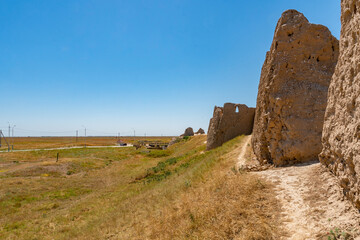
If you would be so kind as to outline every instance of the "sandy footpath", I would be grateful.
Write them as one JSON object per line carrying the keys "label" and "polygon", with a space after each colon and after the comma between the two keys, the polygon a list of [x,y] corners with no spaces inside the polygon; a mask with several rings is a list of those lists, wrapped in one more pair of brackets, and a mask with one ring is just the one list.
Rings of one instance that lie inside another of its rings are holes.
{"label": "sandy footpath", "polygon": [[250,148],[251,135],[247,136],[245,136],[244,142],[239,154],[238,159],[237,167],[240,168],[241,168],[246,165],[247,160],[246,160],[245,156],[248,149],[249,146]]}
{"label": "sandy footpath", "polygon": [[[340,229],[339,232],[346,232],[360,240],[360,231],[360,216],[359,212],[344,196],[336,178],[324,167],[319,163],[312,163],[287,167],[275,168],[263,171],[253,173],[275,184],[275,191],[276,197],[280,202],[282,207],[281,218],[282,224],[281,228],[285,234],[281,239],[301,240],[306,239],[326,239],[330,230]],[[248,136],[238,158],[238,166],[244,165],[246,161],[244,157],[251,137]]]}

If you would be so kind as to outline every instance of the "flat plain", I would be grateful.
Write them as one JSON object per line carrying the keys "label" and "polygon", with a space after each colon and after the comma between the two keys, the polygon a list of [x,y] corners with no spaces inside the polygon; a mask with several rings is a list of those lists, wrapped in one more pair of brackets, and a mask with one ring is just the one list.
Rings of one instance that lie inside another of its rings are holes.
{"label": "flat plain", "polygon": [[[50,137],[21,137],[7,138],[10,145],[14,145],[14,150],[33,149],[60,148],[64,147],[87,146],[113,146],[117,145],[117,141],[120,140],[132,144],[135,142],[143,140],[152,141],[156,141],[169,142],[172,137],[109,137],[96,137],[91,136],[87,137]],[[5,150],[9,149],[3,138],[0,150]]]}

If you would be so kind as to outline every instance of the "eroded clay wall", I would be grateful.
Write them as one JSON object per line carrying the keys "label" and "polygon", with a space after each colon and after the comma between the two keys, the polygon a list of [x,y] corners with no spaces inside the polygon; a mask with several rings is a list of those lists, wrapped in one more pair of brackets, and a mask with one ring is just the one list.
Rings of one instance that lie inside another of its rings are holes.
{"label": "eroded clay wall", "polygon": [[360,187],[359,183],[360,171],[360,73],[360,47],[359,43],[360,35],[360,1],[348,0],[341,0],[341,6],[342,10],[341,21],[340,54],[337,66],[330,85],[322,139],[323,145],[323,149],[320,155],[320,161],[324,164],[335,174],[339,177],[342,188],[343,187],[345,195],[354,202],[358,209],[360,206]]}
{"label": "eroded clay wall", "polygon": [[207,138],[207,150],[213,149],[234,138],[240,135],[248,135],[252,132],[255,110],[254,108],[249,108],[245,105],[242,104],[226,103],[225,102],[224,107],[215,107],[214,111],[213,116],[210,121]]}
{"label": "eroded clay wall", "polygon": [[252,143],[255,154],[261,163],[271,163],[278,166],[316,160],[322,148],[321,139],[325,109],[326,109],[328,87],[338,59],[338,41],[325,26],[310,23],[303,14],[292,9],[284,12],[278,22],[270,50],[266,55],[266,59],[263,66],[259,85]]}

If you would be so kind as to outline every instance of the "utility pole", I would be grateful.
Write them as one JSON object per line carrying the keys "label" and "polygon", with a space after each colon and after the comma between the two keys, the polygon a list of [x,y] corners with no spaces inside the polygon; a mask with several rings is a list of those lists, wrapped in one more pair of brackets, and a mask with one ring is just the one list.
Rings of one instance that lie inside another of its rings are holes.
{"label": "utility pole", "polygon": [[120,138],[120,131],[118,134],[118,141]]}
{"label": "utility pole", "polygon": [[13,151],[14,143],[14,129],[16,126],[15,124],[12,128],[12,149]]}
{"label": "utility pole", "polygon": [[85,133],[84,144],[85,149],[86,147],[86,128],[83,124],[82,126],[84,129]]}
{"label": "utility pole", "polygon": [[8,147],[8,152],[10,152],[10,147],[9,143],[6,139],[2,131],[0,129],[0,137],[1,139],[1,135],[2,135]]}
{"label": "utility pole", "polygon": [[85,145],[85,149],[86,147],[86,127],[85,130],[85,141],[84,139]]}
{"label": "utility pole", "polygon": [[78,130],[76,130],[76,142],[78,142]]}

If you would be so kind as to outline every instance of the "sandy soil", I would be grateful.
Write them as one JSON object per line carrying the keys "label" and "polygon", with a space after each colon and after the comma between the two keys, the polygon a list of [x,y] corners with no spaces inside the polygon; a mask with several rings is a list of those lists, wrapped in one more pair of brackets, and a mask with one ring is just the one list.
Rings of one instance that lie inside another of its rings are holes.
{"label": "sandy soil", "polygon": [[[284,234],[280,239],[302,240],[305,239],[327,239],[330,230],[339,229],[339,233],[347,233],[354,236],[347,239],[360,239],[360,216],[359,212],[349,201],[345,199],[337,180],[328,170],[319,163],[312,163],[266,170],[254,173],[274,183],[276,187],[275,190],[276,197],[280,202],[282,207],[281,218],[283,224],[281,228]],[[239,155],[239,166],[246,164],[245,156],[247,144],[250,140],[250,135],[244,145]],[[340,240],[345,238],[336,238]]]}

